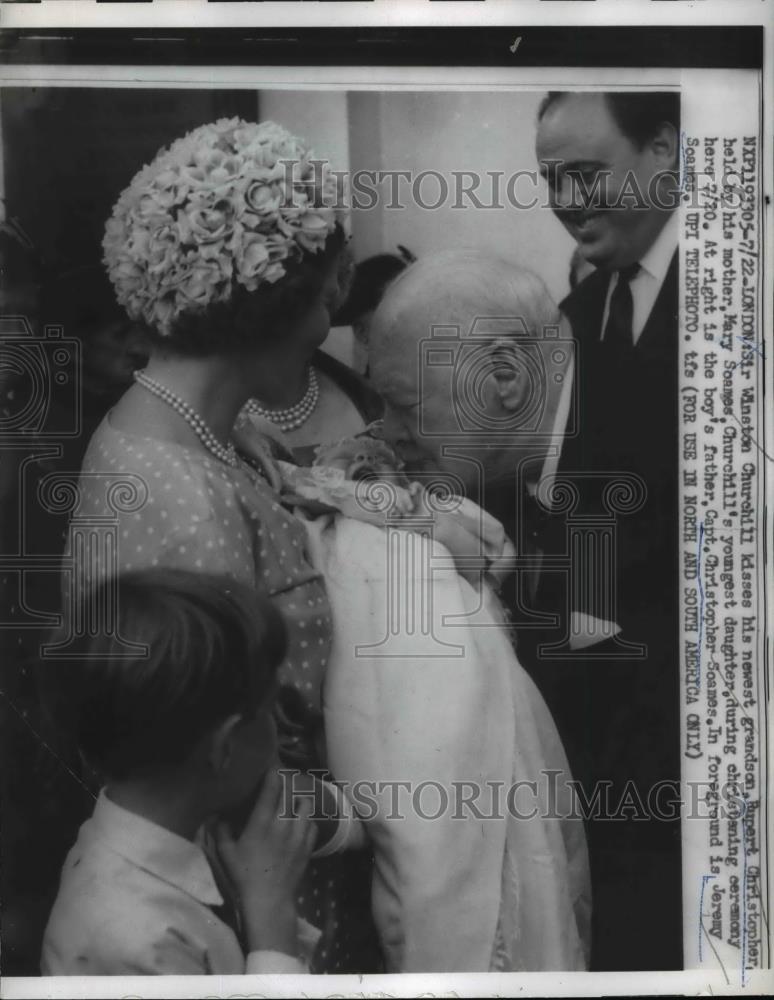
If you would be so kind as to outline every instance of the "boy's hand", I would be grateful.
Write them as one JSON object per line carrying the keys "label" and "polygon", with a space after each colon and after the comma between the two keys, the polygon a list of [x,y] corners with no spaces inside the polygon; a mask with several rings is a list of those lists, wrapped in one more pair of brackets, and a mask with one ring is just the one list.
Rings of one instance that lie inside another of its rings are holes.
{"label": "boy's hand", "polygon": [[294,892],[314,847],[316,829],[310,818],[312,803],[304,799],[296,804],[294,818],[285,811],[282,778],[273,768],[267,775],[253,810],[240,836],[236,840],[225,823],[219,824],[216,834],[220,856],[240,894],[249,950],[276,950],[291,954],[296,953],[296,914]]}

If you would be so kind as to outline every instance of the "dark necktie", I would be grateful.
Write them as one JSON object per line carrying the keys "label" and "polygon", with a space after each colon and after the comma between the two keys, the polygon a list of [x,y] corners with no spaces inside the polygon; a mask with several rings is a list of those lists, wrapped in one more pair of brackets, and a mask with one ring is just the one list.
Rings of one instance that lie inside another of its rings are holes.
{"label": "dark necktie", "polygon": [[610,299],[608,317],[604,332],[604,343],[614,349],[627,349],[633,347],[633,301],[630,283],[640,269],[639,263],[635,263],[623,268],[618,271],[618,279]]}

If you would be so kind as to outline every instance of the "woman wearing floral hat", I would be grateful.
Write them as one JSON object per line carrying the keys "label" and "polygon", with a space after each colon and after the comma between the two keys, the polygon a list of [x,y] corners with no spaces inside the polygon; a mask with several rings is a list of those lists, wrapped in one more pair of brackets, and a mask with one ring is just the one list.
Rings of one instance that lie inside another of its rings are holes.
{"label": "woman wearing floral hat", "polygon": [[[274,123],[249,124],[234,118],[201,127],[164,149],[135,178],[116,203],[104,240],[105,263],[119,300],[132,318],[145,321],[154,339],[149,363],[95,432],[82,465],[78,517],[81,521],[115,511],[109,504],[115,484],[128,482],[136,488],[139,503],[118,513],[118,551],[80,555],[82,583],[89,584],[101,575],[156,566],[220,572],[269,592],[288,623],[289,651],[279,676],[304,711],[289,729],[302,751],[314,745],[313,727],[321,718],[321,685],[332,637],[329,605],[321,578],[304,557],[305,533],[301,522],[279,504],[272,462],[245,461],[237,452],[231,433],[238,414],[250,399],[308,418],[318,406],[340,417],[330,436],[341,436],[361,429],[365,418],[333,379],[319,376],[306,362],[329,332],[329,312],[337,293],[337,264],[345,239],[337,209],[335,180],[301,141]],[[323,972],[378,972],[380,960],[369,909],[371,853],[361,850],[313,861],[299,900],[300,913],[322,931],[312,969]],[[295,408],[290,402],[307,396],[302,379],[315,386],[316,400]]]}

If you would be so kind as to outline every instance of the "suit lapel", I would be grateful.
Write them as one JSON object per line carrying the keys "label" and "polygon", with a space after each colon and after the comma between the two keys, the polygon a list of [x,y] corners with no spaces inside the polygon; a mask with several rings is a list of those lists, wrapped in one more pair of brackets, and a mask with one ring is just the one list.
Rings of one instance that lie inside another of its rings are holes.
{"label": "suit lapel", "polygon": [[[570,320],[574,336],[582,344],[597,343],[600,339],[604,309],[611,272],[604,270],[598,270],[589,275],[573,292],[562,301],[560,308]],[[661,288],[635,348],[638,353],[651,353],[655,347],[660,346],[663,338],[673,339],[677,323],[677,314],[675,306],[678,300],[678,252],[675,251]]]}

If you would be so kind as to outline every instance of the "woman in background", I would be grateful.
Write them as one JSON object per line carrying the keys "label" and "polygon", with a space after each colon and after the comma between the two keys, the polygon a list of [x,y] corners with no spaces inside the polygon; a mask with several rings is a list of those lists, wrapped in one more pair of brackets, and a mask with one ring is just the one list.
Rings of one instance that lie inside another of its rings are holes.
{"label": "woman in background", "polygon": [[334,325],[351,325],[355,340],[356,348],[356,369],[368,375],[367,355],[371,320],[388,286],[408,266],[416,260],[414,254],[402,245],[397,245],[398,254],[382,253],[366,258],[356,265],[346,299],[334,318]]}
{"label": "woman in background", "polygon": [[[144,324],[130,319],[116,301],[115,293],[100,263],[89,263],[66,270],[54,276],[43,288],[42,313],[45,324],[62,327],[65,337],[78,339],[81,345],[80,384],[83,406],[84,432],[92,433],[108,410],[133,383],[133,373],[147,364],[150,350],[149,336]],[[59,426],[68,426],[65,419]]]}

